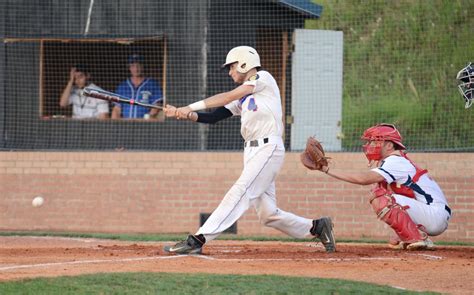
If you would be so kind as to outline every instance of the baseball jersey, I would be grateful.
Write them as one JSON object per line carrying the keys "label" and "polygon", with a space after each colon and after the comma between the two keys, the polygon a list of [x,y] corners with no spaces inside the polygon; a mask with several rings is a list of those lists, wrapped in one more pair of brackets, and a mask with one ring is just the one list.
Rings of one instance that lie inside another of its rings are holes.
{"label": "baseball jersey", "polygon": [[[136,89],[130,79],[128,79],[120,84],[117,88],[116,93],[139,102],[149,104],[155,104],[158,102],[162,101],[162,93],[161,88],[155,80],[148,78],[147,77]],[[121,114],[123,118],[143,118],[145,114],[149,113],[149,109],[141,106],[127,104],[115,103],[117,105],[121,108]]]}
{"label": "baseball jersey", "polygon": [[[85,96],[82,93],[82,89],[74,87],[69,97],[69,104],[73,104],[73,112],[72,117],[78,119],[93,118],[97,118],[100,114],[109,112],[109,105],[107,101],[97,99]],[[101,88],[92,83],[87,86],[93,89],[97,89],[101,90]]]}
{"label": "baseball jersey", "polygon": [[259,71],[247,81],[242,84],[254,86],[253,93],[230,103],[224,106],[231,111],[233,115],[241,115],[241,134],[245,141],[249,141],[263,138],[271,136],[282,136],[283,132],[282,110],[281,103],[280,92],[277,83],[271,74],[266,71]]}
{"label": "baseball jersey", "polygon": [[379,167],[372,169],[372,171],[379,173],[389,185],[394,181],[398,186],[404,185],[412,189],[415,195],[415,199],[426,204],[438,203],[447,205],[447,201],[441,189],[436,182],[429,177],[428,174],[424,174],[415,182],[412,181],[416,173],[416,168],[405,158],[401,156],[391,155],[382,161]]}

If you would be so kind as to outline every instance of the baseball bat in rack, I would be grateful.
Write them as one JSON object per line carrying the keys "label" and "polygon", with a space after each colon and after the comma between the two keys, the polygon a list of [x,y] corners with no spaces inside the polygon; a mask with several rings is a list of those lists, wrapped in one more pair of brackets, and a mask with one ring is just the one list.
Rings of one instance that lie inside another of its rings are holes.
{"label": "baseball bat in rack", "polygon": [[113,102],[124,103],[132,105],[136,105],[148,108],[158,109],[162,110],[164,108],[161,106],[143,103],[120,95],[115,93],[88,87],[85,87],[83,91],[83,95],[90,97],[108,101]]}

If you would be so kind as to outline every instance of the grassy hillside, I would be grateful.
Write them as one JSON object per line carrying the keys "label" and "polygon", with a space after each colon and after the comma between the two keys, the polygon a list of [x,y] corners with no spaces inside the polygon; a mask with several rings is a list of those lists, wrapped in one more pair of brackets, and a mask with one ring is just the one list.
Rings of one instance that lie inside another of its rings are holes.
{"label": "grassy hillside", "polygon": [[463,100],[457,89],[456,73],[470,61],[474,61],[474,49],[472,40],[474,1],[377,1],[337,1],[319,0],[315,2],[323,5],[324,9],[321,19],[307,21],[306,28],[313,29],[340,30],[344,32],[344,80],[343,103],[343,145],[346,150],[357,150],[360,145],[359,137],[364,129],[378,122],[390,122],[398,125],[410,150],[474,150],[474,108],[465,109]]}

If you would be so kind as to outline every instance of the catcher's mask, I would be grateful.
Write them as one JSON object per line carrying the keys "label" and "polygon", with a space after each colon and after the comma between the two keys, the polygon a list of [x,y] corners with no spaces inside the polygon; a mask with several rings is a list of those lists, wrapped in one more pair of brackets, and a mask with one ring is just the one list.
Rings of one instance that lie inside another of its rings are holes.
{"label": "catcher's mask", "polygon": [[474,66],[471,62],[468,65],[459,71],[456,77],[457,81],[458,79],[460,83],[458,86],[458,88],[465,101],[465,107],[466,109],[470,107],[473,103],[474,95]]}
{"label": "catcher's mask", "polygon": [[255,49],[251,47],[247,46],[239,46],[230,50],[227,55],[225,63],[222,66],[222,68],[226,67],[234,63],[238,63],[237,66],[237,72],[244,74],[252,69],[260,66],[260,59],[259,55]]}
{"label": "catcher's mask", "polygon": [[[394,143],[395,149],[400,150],[405,150],[406,148],[402,142],[402,138],[399,132],[394,125],[390,124],[382,123],[369,128],[365,130],[361,138],[363,140],[367,142],[363,146],[363,151],[370,162],[372,160],[377,161],[381,160],[381,152],[383,141],[390,141]],[[372,146],[371,141],[380,141]]]}

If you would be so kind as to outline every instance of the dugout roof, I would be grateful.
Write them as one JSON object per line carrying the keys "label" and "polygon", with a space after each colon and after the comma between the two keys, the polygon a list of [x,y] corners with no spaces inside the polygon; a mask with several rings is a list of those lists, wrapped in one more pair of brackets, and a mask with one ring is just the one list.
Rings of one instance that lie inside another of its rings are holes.
{"label": "dugout roof", "polygon": [[319,18],[322,12],[323,8],[323,7],[319,5],[314,3],[310,0],[303,1],[299,0],[278,0],[277,2],[283,6],[287,7],[290,9],[302,14],[307,17],[315,18]]}

